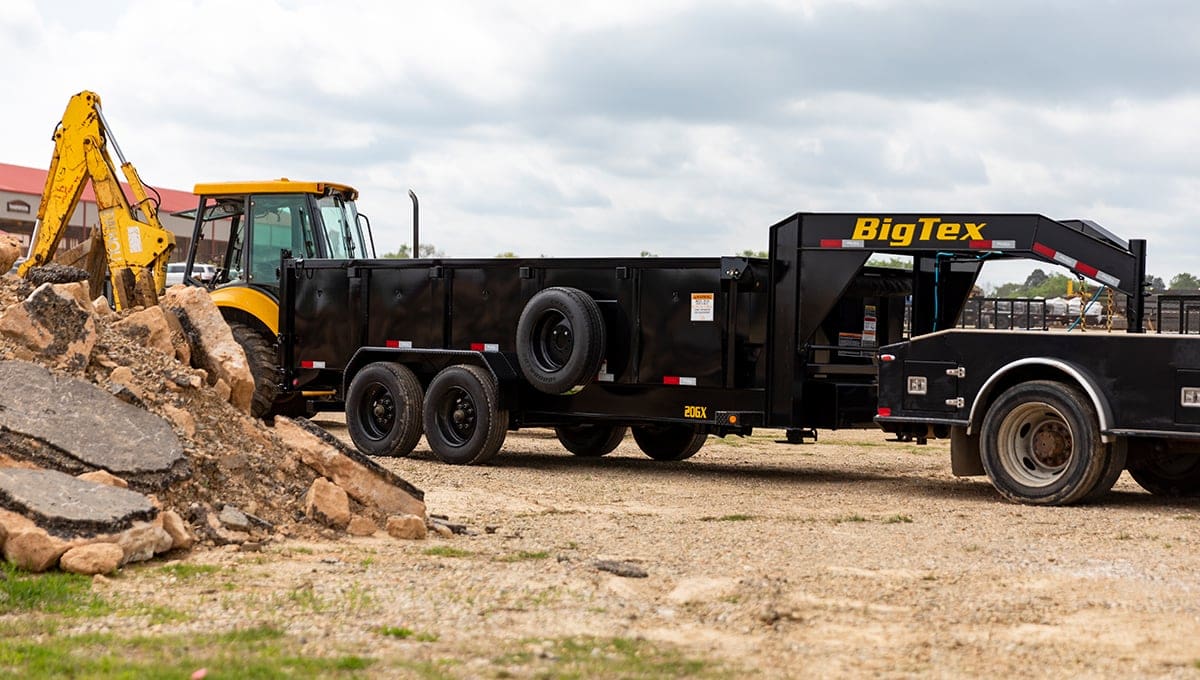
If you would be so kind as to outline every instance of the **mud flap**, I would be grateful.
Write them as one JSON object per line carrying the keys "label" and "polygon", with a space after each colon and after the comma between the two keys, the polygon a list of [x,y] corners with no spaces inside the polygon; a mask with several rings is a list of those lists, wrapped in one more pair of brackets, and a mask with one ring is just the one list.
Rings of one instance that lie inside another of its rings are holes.
{"label": "mud flap", "polygon": [[985,474],[981,458],[979,438],[978,434],[968,434],[965,426],[956,426],[951,428],[951,453],[952,473],[956,476],[979,476]]}

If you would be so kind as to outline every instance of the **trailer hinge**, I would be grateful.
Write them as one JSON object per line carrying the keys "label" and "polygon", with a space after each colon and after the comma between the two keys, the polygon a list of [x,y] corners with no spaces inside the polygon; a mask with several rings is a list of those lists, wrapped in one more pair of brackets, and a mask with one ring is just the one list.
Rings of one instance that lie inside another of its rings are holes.
{"label": "trailer hinge", "polygon": [[944,400],[947,406],[952,406],[958,409],[961,409],[965,407],[965,401],[963,397],[956,397],[958,398]]}
{"label": "trailer hinge", "polygon": [[958,366],[960,367],[945,370],[946,375],[956,377],[962,379],[966,377],[966,369],[962,366]]}

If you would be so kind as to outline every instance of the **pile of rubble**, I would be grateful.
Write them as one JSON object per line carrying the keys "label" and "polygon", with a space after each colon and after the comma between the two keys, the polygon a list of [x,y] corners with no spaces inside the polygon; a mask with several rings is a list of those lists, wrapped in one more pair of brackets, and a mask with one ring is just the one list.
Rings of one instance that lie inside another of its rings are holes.
{"label": "pile of rubble", "polygon": [[[208,294],[203,289],[178,286],[168,290],[159,306],[114,312],[103,299],[89,300],[85,282],[40,284],[4,274],[0,279],[0,541],[5,559],[31,572],[59,567],[78,573],[109,573],[122,564],[197,545],[235,545],[250,551],[279,536],[334,537],[343,533],[368,536],[383,528],[395,537],[425,537],[427,518],[422,492],[303,419],[276,418],[273,427],[248,415],[253,381],[244,355]],[[0,236],[0,272],[10,268],[11,243]],[[49,277],[58,280],[73,278],[68,270]]]}

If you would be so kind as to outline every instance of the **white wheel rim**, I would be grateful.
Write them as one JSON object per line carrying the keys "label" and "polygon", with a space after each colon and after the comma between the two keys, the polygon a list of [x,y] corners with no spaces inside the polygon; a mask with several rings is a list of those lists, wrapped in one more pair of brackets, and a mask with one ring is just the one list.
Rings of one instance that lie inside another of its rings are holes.
{"label": "white wheel rim", "polygon": [[1017,482],[1027,487],[1042,488],[1052,485],[1062,477],[1074,456],[1074,442],[1070,427],[1061,413],[1050,405],[1042,402],[1032,402],[1019,405],[1006,416],[1000,426],[997,439],[999,461],[1005,472]]}

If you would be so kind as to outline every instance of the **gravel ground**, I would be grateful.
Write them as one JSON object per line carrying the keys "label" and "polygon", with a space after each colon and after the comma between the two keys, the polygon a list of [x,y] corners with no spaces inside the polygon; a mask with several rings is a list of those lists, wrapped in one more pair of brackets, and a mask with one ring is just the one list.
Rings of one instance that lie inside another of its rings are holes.
{"label": "gravel ground", "polygon": [[[486,467],[454,467],[435,462],[423,442],[411,458],[380,461],[425,491],[429,511],[466,526],[470,534],[403,542],[376,537],[274,543],[260,553],[197,551],[186,562],[221,566],[215,577],[171,577],[160,565],[129,569],[100,588],[189,612],[188,621],[146,622],[152,632],[218,631],[261,621],[281,626],[313,655],[349,650],[376,659],[371,676],[421,675],[413,664],[428,664],[451,677],[522,677],[556,672],[553,640],[578,636],[640,640],[737,677],[752,672],[768,677],[888,676],[1199,677],[1200,666],[1200,504],[1152,498],[1125,476],[1101,505],[1039,509],[1003,502],[983,478],[952,478],[947,446],[889,442],[877,430],[822,432],[819,443],[779,444],[783,432],[763,431],[748,439],[713,439],[690,461],[660,464],[640,454],[630,437],[605,459],[583,459],[566,454],[548,430],[510,433],[502,455]],[[596,568],[600,559],[645,572],[645,578],[624,577]],[[327,414],[316,421],[343,438],[345,425]]]}

